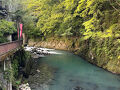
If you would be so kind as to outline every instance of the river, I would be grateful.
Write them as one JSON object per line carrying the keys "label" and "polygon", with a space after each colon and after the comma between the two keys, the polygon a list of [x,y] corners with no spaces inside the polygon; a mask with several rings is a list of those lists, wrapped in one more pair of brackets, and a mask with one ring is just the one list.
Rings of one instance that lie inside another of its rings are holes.
{"label": "river", "polygon": [[[119,75],[115,75],[96,66],[89,63],[78,56],[73,54],[69,52],[63,51],[55,51],[63,54],[51,55],[47,56],[39,59],[39,63],[41,63],[41,62],[46,64],[53,68],[56,68],[56,72],[54,74],[54,79],[49,83],[50,84],[44,87],[46,88],[42,89],[43,90],[120,90],[120,77]],[[38,88],[34,90],[41,90],[41,89]]]}

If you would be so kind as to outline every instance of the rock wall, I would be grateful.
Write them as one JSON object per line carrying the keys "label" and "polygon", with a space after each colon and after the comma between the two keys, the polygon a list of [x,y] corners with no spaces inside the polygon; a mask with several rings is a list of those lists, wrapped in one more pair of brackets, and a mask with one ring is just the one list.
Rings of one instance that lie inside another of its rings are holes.
{"label": "rock wall", "polygon": [[37,40],[36,41],[32,39],[31,38],[28,42],[28,45],[32,46],[41,47],[52,48],[62,50],[69,50],[71,48],[72,42],[74,39],[68,38],[70,39],[58,38],[50,38],[45,41],[41,41]]}

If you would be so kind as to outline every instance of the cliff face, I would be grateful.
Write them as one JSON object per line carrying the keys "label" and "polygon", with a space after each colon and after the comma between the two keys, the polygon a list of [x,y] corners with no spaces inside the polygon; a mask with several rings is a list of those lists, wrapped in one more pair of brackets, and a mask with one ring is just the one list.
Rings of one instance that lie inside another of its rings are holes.
{"label": "cliff face", "polygon": [[69,50],[71,45],[72,40],[68,39],[67,41],[67,39],[65,40],[62,38],[58,39],[54,38],[50,38],[45,41],[35,41],[31,39],[29,40],[28,45],[32,46],[41,47],[52,48],[62,50]]}
{"label": "cliff face", "polygon": [[76,54],[80,56],[85,59],[91,63],[92,63],[98,66],[108,70],[109,71],[113,73],[120,74],[120,64],[119,60],[115,59],[117,58],[111,58],[110,60],[110,56],[106,54],[102,51],[100,52],[103,54],[99,55],[97,55],[99,54],[94,51],[95,48],[97,52],[97,48],[98,49],[100,48],[96,47],[93,48],[93,46],[91,46],[89,41],[82,41],[81,43],[80,38],[81,37],[75,37],[67,38],[63,37],[61,38],[55,37],[53,38],[49,38],[45,41],[37,40],[33,40],[31,39],[28,41],[28,45],[31,46],[41,47],[52,48],[60,50],[66,50],[71,51]]}

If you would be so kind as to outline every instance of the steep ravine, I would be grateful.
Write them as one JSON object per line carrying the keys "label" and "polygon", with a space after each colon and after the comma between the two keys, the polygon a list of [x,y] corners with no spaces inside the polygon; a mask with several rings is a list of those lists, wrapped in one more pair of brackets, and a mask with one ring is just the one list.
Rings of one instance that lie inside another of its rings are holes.
{"label": "steep ravine", "polygon": [[[69,38],[63,37],[57,38],[59,37],[54,37],[52,38],[48,38],[48,39],[43,41],[38,39],[37,40],[29,39],[28,44],[30,46],[43,47],[48,48],[52,48],[60,50],[64,50],[71,51],[85,59],[91,63],[92,63],[109,71],[113,73],[120,74],[120,64],[119,64],[120,62],[114,59],[110,60],[109,56],[110,58],[110,56],[105,55],[104,52],[100,52],[104,54],[100,55],[96,55],[98,54],[94,52],[92,47],[89,45],[89,41],[80,41],[80,38],[78,37],[73,37]],[[96,46],[95,48],[97,48]]]}

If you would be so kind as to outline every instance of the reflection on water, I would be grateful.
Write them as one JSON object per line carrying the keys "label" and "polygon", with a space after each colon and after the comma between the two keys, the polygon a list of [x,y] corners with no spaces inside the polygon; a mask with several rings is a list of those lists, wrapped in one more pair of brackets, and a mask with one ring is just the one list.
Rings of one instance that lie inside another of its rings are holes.
{"label": "reflection on water", "polygon": [[90,64],[79,57],[68,52],[62,51],[57,51],[58,53],[62,53],[64,54],[54,55],[49,56],[42,58],[40,58],[39,63],[45,63],[54,68],[58,68],[57,69],[54,74],[54,78],[51,83],[50,82],[48,86],[43,85],[44,88],[36,88],[36,90],[120,90],[120,76],[116,75],[115,75],[104,70],[95,66]]}

